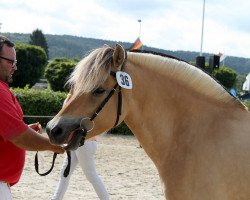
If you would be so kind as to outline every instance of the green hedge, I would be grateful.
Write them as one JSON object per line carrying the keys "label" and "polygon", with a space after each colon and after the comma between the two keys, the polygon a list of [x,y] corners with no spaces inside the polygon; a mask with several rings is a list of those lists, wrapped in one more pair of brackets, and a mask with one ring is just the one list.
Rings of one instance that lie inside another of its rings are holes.
{"label": "green hedge", "polygon": [[[28,86],[23,89],[18,88],[12,89],[12,90],[14,94],[17,98],[22,108],[24,115],[41,116],[53,116],[58,113],[58,112],[61,108],[64,100],[66,98],[67,94],[62,92],[52,92],[54,91],[48,89],[44,90],[28,89]],[[31,123],[37,122],[39,121],[44,127],[46,124],[51,118],[33,118],[25,117],[24,119],[26,123],[30,124]]]}

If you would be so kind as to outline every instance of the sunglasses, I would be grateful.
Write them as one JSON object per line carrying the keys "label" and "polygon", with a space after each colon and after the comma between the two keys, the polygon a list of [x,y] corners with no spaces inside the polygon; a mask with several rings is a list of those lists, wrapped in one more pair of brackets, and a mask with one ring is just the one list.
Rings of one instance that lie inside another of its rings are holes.
{"label": "sunglasses", "polygon": [[10,47],[13,47],[15,44],[9,40],[5,38],[2,38],[0,35],[0,52],[1,50],[2,49],[4,44],[5,44]]}
{"label": "sunglasses", "polygon": [[8,61],[11,63],[11,67],[14,68],[16,66],[17,62],[17,60],[13,60],[2,56],[0,56],[0,58]]}

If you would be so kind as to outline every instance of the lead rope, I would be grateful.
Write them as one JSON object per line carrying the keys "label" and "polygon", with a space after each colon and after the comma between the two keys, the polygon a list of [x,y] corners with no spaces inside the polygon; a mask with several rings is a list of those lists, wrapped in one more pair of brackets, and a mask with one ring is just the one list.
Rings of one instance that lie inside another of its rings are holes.
{"label": "lead rope", "polygon": [[[68,161],[67,167],[65,169],[63,174],[65,178],[69,175],[71,163],[71,152],[69,151],[67,151],[67,155]],[[84,143],[87,131],[88,130],[84,129],[84,136],[80,142],[80,143],[79,147],[83,145],[84,145]]]}
{"label": "lead rope", "polygon": [[71,163],[71,152],[69,151],[65,152],[67,153],[67,157],[68,161],[67,167],[65,169],[63,174],[65,178],[69,175]]}
{"label": "lead rope", "polygon": [[[57,157],[57,153],[54,153],[53,156],[51,168],[46,172],[44,173],[40,173],[39,170],[38,156],[38,152],[36,152],[35,159],[35,169],[37,173],[41,176],[45,176],[49,174],[53,169],[56,157]],[[63,177],[67,177],[70,171],[71,156],[70,151],[66,151],[68,160],[68,164],[64,171],[63,175],[65,176]]]}
{"label": "lead rope", "polygon": [[55,153],[53,154],[52,165],[50,169],[46,172],[44,173],[40,173],[39,170],[38,156],[38,152],[37,150],[35,157],[35,169],[37,173],[41,176],[45,176],[49,174],[52,170],[54,166],[55,160],[57,156],[57,153]]}
{"label": "lead rope", "polygon": [[[40,173],[39,170],[38,156],[38,152],[36,152],[35,159],[35,169],[37,173],[41,176],[45,176],[49,174],[53,169],[56,157],[57,157],[57,153],[54,153],[53,156],[51,168],[46,172],[44,173]],[[66,177],[69,175],[71,163],[71,153],[70,151],[66,151],[67,155],[68,163],[65,169],[63,174],[65,178]],[[80,144],[79,146],[85,145],[84,144],[84,143],[87,131],[85,127],[82,131],[83,131],[83,137],[81,141],[80,140]]]}

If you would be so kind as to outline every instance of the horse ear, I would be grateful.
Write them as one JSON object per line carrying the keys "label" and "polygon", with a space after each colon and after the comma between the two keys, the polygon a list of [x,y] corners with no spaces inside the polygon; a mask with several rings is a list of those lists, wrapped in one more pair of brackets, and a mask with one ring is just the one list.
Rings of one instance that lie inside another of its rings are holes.
{"label": "horse ear", "polygon": [[114,67],[118,68],[121,67],[124,62],[126,57],[126,53],[124,48],[119,44],[116,44],[116,45],[113,55],[113,61]]}

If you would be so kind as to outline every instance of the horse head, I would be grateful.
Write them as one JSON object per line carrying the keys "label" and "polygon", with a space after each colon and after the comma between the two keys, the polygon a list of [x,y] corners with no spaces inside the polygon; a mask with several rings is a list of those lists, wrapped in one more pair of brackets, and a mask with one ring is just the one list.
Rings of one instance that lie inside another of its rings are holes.
{"label": "horse head", "polygon": [[121,71],[126,59],[126,52],[124,48],[117,44],[114,49],[106,45],[101,48],[97,49],[92,52],[78,63],[70,77],[68,83],[71,87],[70,95],[65,101],[64,105],[58,114],[50,121],[48,123],[46,127],[46,131],[52,143],[59,145],[65,145],[66,150],[73,150],[78,148],[79,144],[85,136],[90,137],[97,135],[106,131],[123,121],[125,112],[117,111],[118,104],[121,109],[121,97],[121,88],[118,84],[115,75],[117,71]]}

